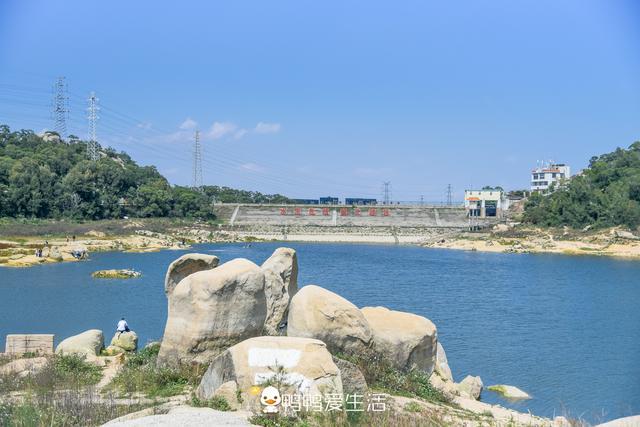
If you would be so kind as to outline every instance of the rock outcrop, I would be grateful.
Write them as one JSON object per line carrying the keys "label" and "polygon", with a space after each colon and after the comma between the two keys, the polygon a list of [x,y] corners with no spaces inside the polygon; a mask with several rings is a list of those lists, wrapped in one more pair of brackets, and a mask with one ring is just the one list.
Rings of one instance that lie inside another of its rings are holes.
{"label": "rock outcrop", "polygon": [[244,409],[255,410],[260,408],[259,396],[261,389],[269,385],[276,385],[281,394],[299,394],[303,396],[317,396],[332,393],[343,393],[340,373],[324,343],[318,340],[305,338],[263,336],[249,339],[232,346],[214,359],[204,375],[196,393],[199,398],[209,399],[218,394],[229,395],[229,388],[233,389],[229,382],[235,383],[235,390],[239,390],[240,396],[238,403]]}
{"label": "rock outcrop", "polygon": [[287,335],[293,337],[301,337],[318,339],[326,343],[328,349],[333,353],[357,354],[368,349],[372,343],[372,333],[368,323],[360,310],[350,302],[335,293],[314,285],[309,285],[300,289],[292,299],[289,308]]}
{"label": "rock outcrop", "polygon": [[92,278],[117,279],[125,279],[138,278],[142,275],[140,272],[130,269],[110,269],[106,270],[99,270],[92,273]]}
{"label": "rock outcrop", "polygon": [[295,250],[288,248],[279,248],[262,264],[262,268],[265,274],[265,292],[267,308],[267,317],[265,321],[265,332],[269,335],[284,335],[286,324],[290,299],[295,295],[298,289],[297,284],[298,264]]}
{"label": "rock outcrop", "polygon": [[508,399],[518,400],[522,400],[531,399],[530,395],[522,390],[514,386],[500,384],[498,385],[492,385],[487,387],[487,390],[493,391],[500,394],[504,397]]}
{"label": "rock outcrop", "polygon": [[481,394],[483,387],[483,382],[479,376],[474,376],[468,375],[459,383],[460,384],[455,385],[461,396],[466,397],[473,399],[478,400]]}
{"label": "rock outcrop", "polygon": [[110,343],[110,347],[117,347],[127,352],[135,351],[137,349],[138,339],[137,335],[133,330],[128,332],[116,332],[112,339]]}
{"label": "rock outcrop", "polygon": [[437,340],[437,333],[435,325],[429,320],[421,316],[410,313],[391,310],[383,307],[366,307],[361,310],[373,333],[374,345],[375,350],[389,359],[397,368],[407,370],[418,369],[430,374],[432,373],[436,362]]}
{"label": "rock outcrop", "polygon": [[267,311],[264,290],[264,274],[261,268],[247,259],[235,259],[213,269],[197,272],[189,275],[179,282],[168,295],[169,304],[168,317],[158,359],[159,363],[191,362],[208,363],[212,358],[236,343],[262,334]]}
{"label": "rock outcrop", "polygon": [[165,294],[170,294],[180,281],[186,277],[199,271],[209,270],[218,266],[219,262],[219,258],[215,256],[204,254],[190,253],[192,254],[186,254],[173,261],[168,267],[165,278]]}
{"label": "rock outcrop", "polygon": [[100,352],[104,346],[104,338],[102,330],[92,329],[77,335],[69,337],[60,342],[56,348],[55,353],[58,354],[72,354],[83,355],[87,357],[92,358],[100,354]]}

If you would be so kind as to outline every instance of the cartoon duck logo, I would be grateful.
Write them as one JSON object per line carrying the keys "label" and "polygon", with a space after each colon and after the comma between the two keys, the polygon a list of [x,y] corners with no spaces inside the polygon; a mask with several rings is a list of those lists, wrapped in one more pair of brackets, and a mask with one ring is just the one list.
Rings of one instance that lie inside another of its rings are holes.
{"label": "cartoon duck logo", "polygon": [[272,386],[268,386],[262,391],[260,400],[263,405],[266,405],[263,409],[263,413],[268,414],[274,414],[278,413],[278,407],[282,401],[279,390]]}

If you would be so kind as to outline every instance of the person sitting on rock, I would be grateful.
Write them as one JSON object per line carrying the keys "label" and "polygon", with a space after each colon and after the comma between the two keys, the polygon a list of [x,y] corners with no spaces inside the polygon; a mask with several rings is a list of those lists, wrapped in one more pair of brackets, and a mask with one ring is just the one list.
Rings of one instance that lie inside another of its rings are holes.
{"label": "person sitting on rock", "polygon": [[124,317],[123,316],[119,322],[118,322],[116,331],[118,334],[119,335],[123,333],[124,332],[129,332],[130,330],[128,325]]}

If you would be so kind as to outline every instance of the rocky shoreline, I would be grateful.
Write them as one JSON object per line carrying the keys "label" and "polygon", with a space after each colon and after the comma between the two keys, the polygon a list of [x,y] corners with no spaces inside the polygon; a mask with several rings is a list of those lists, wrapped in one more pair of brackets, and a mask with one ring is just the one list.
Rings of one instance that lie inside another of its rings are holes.
{"label": "rocky shoreline", "polygon": [[248,227],[241,228],[200,225],[168,227],[159,232],[144,228],[144,222],[134,223],[130,227],[142,227],[116,234],[91,229],[79,236],[36,237],[32,235],[0,239],[0,267],[26,267],[48,263],[78,261],[83,259],[83,254],[106,251],[141,252],[153,252],[161,250],[187,250],[193,243],[217,243],[267,241],[283,241],[341,243],[408,244],[424,247],[499,253],[540,253],[621,257],[631,259],[640,259],[640,234],[616,228],[596,231],[583,230],[578,232],[566,229],[546,229],[500,224],[487,231],[479,232],[467,232],[451,229],[425,229],[413,228],[405,230],[347,227],[338,229],[323,227],[301,227],[286,229],[267,227]]}

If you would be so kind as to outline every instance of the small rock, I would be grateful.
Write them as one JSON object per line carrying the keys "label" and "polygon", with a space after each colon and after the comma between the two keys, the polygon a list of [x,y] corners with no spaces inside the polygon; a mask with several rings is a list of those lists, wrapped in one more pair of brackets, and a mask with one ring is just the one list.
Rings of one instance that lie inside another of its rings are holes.
{"label": "small rock", "polygon": [[141,277],[141,273],[130,269],[112,269],[108,270],[98,270],[91,274],[93,278],[118,279],[126,279],[137,278]]}
{"label": "small rock", "polygon": [[444,349],[441,343],[439,341],[437,344],[436,358],[435,371],[444,379],[453,382],[453,378],[451,370],[448,364],[448,360]]}
{"label": "small rock", "polygon": [[120,347],[109,345],[103,352],[104,355],[109,356],[113,356],[124,353],[126,351]]}
{"label": "small rock", "polygon": [[333,360],[340,371],[342,381],[343,391],[344,393],[349,395],[358,394],[364,395],[368,390],[368,386],[364,376],[360,369],[354,364],[348,361],[338,358],[337,359],[334,355]]}
{"label": "small rock", "polygon": [[467,375],[456,387],[461,395],[477,400],[479,399],[483,386],[482,379],[478,376],[473,376]]}
{"label": "small rock", "polygon": [[516,399],[520,400],[529,399],[532,397],[530,395],[518,388],[514,386],[499,384],[501,385],[492,385],[487,387],[487,389],[495,392],[500,394],[504,397],[510,399]]}
{"label": "small rock", "polygon": [[138,338],[137,334],[133,331],[129,331],[127,332],[116,332],[111,341],[110,347],[118,347],[125,351],[131,352],[137,349]]}

